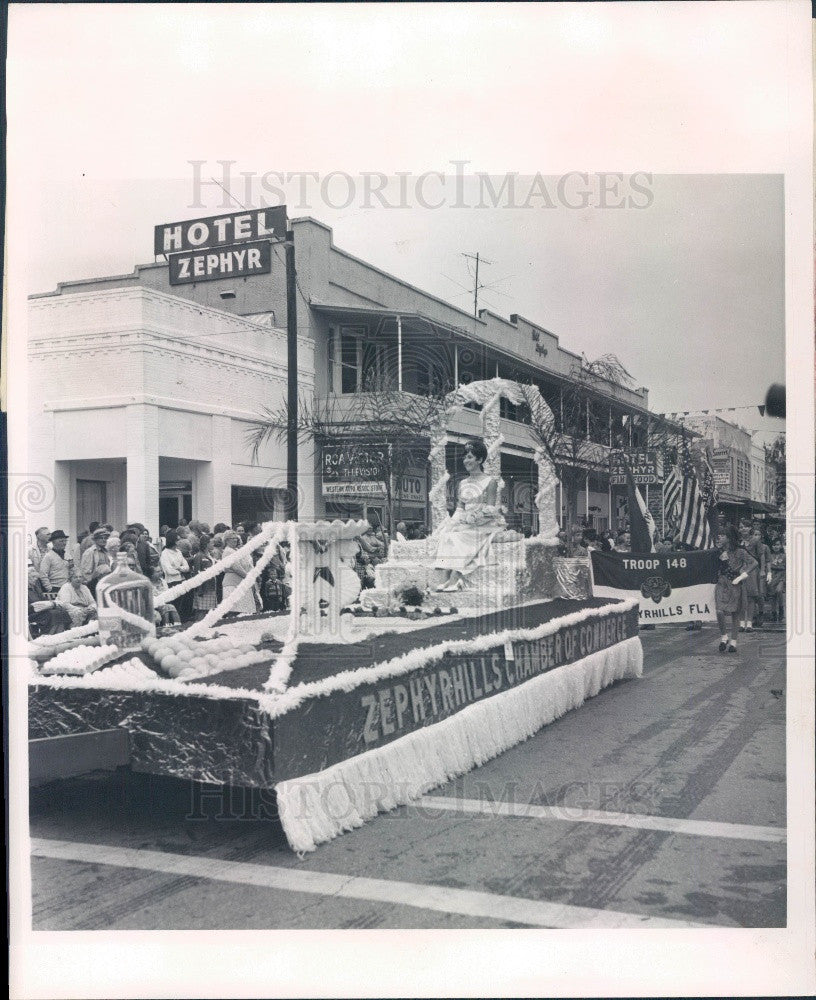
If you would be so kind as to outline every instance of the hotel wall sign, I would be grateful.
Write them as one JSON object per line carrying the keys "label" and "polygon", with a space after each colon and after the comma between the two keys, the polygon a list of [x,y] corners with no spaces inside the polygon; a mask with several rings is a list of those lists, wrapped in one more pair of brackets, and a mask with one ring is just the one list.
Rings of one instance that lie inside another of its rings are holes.
{"label": "hotel wall sign", "polygon": [[264,239],[281,240],[285,238],[287,227],[286,205],[269,208],[159,225],[154,228],[154,254],[166,255],[183,251],[198,251],[215,247],[226,247],[242,241]]}
{"label": "hotel wall sign", "polygon": [[169,282],[171,286],[219,279],[271,273],[271,243],[267,241],[256,241],[227,246],[222,246],[199,251],[169,254]]}

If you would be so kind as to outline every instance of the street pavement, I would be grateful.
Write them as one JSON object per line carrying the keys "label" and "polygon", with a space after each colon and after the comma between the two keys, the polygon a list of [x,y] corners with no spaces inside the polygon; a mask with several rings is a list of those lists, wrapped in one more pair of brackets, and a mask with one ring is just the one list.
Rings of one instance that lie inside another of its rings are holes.
{"label": "street pavement", "polygon": [[31,806],[33,925],[36,930],[160,929],[611,927],[783,927],[786,922],[785,763],[785,637],[780,631],[741,636],[738,655],[718,654],[716,627],[690,632],[675,625],[640,632],[644,650],[644,677],[615,684],[520,745],[412,805],[382,816],[300,858],[288,849],[269,797],[235,790],[205,790],[189,783],[131,774],[98,775],[33,789]]}

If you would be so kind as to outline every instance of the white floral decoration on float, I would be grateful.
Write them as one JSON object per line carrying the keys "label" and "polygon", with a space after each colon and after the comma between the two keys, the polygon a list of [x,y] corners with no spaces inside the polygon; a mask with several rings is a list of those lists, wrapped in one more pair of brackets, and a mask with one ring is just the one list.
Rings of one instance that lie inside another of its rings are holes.
{"label": "white floral decoration on float", "polygon": [[28,651],[30,657],[34,659],[41,659],[52,656],[61,650],[75,645],[82,640],[98,634],[98,623],[94,621],[81,626],[70,629],[52,636],[41,636],[30,641]]}
{"label": "white floral decoration on float", "polygon": [[[338,546],[336,568],[341,564],[339,546],[365,533],[371,527],[367,521],[322,521],[292,524],[290,530],[290,547],[293,554],[292,579],[292,593],[290,597],[290,624],[283,647],[277,657],[263,690],[278,694],[285,690],[292,672],[303,628],[300,609],[307,607],[307,613],[316,614],[322,613],[314,588],[313,571],[315,564],[312,552],[305,548],[305,542],[311,543],[314,550],[319,550],[323,546]],[[335,608],[335,620],[339,626],[339,608]],[[334,586],[339,586],[339,572]],[[342,634],[334,637],[342,641]],[[339,600],[339,595],[334,595],[334,600]]]}
{"label": "white floral decoration on float", "polygon": [[58,674],[73,675],[83,675],[92,672],[102,666],[107,661],[121,654],[117,646],[110,644],[104,645],[79,645],[63,651],[52,658],[40,668],[42,675]]}

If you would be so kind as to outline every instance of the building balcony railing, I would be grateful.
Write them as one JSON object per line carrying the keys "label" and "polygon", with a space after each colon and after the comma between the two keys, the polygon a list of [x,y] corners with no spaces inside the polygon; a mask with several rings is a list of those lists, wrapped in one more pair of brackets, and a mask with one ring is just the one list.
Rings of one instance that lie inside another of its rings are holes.
{"label": "building balcony railing", "polygon": [[[366,393],[342,394],[329,394],[317,400],[317,408],[325,419],[325,424],[336,429],[347,428],[349,436],[362,433],[367,437],[376,436],[378,426],[384,435],[404,426],[407,435],[414,427],[421,436],[429,427],[428,421],[434,411],[434,404],[428,397],[406,392],[391,392],[386,394]],[[575,443],[566,435],[560,443],[558,464],[574,465],[592,472],[606,472],[609,467],[609,457],[613,449],[606,442],[586,441]],[[528,424],[502,417],[499,422],[506,445],[533,453],[538,444],[534,434]],[[452,413],[446,429],[450,434],[479,438],[481,434],[481,415],[479,410],[464,407]]]}

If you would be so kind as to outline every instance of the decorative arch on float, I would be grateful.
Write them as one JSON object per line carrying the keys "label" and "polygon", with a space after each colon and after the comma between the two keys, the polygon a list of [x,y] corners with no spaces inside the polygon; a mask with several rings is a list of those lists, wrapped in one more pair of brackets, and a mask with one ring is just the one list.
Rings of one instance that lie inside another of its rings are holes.
{"label": "decorative arch on float", "polygon": [[[500,425],[500,402],[503,397],[516,406],[525,402],[530,409],[534,424],[541,426],[551,426],[554,421],[552,411],[536,386],[499,378],[463,384],[446,396],[437,421],[431,429],[431,446],[429,456],[431,488],[429,492],[432,531],[437,531],[447,519],[446,486],[450,476],[446,469],[445,448],[448,442],[446,427],[451,416],[469,403],[481,406],[482,437],[487,450],[485,471],[498,479],[500,492],[504,485],[500,470],[500,450],[504,440]],[[553,464],[543,448],[539,447],[533,452],[538,474],[538,490],[534,498],[539,517],[539,537],[555,538],[559,529],[555,514],[557,476]]]}

